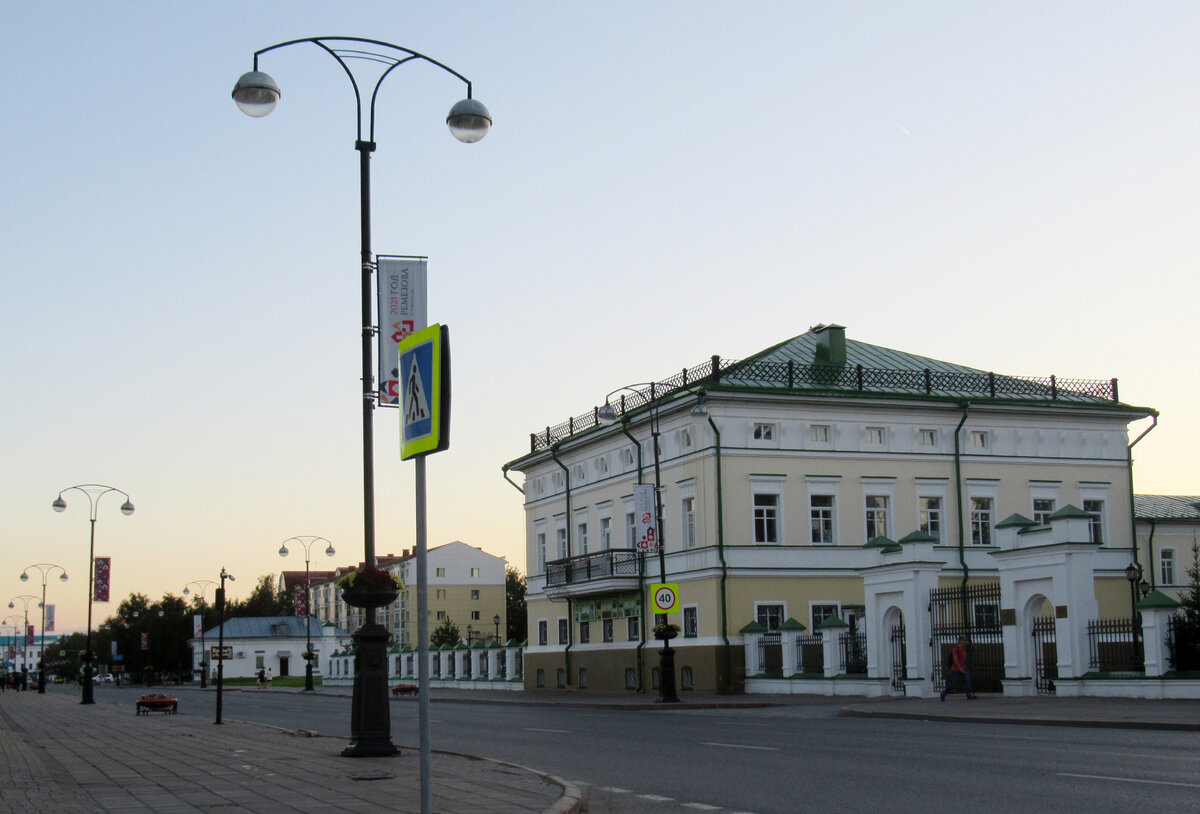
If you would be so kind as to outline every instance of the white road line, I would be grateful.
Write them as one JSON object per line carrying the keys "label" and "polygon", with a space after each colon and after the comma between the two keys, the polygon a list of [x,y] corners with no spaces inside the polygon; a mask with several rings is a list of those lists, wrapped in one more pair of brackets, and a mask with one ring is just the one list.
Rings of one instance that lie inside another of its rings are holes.
{"label": "white road line", "polygon": [[570,730],[549,729],[531,728],[527,727],[523,729],[526,731],[537,732],[561,734],[569,734]]}
{"label": "white road line", "polygon": [[605,792],[617,794],[622,794],[631,793],[631,790],[622,788],[614,787],[602,787],[598,790]]}
{"label": "white road line", "polygon": [[1059,776],[1087,779],[1105,780],[1109,781],[1158,785],[1200,788],[1200,784],[1194,783],[1140,779],[1111,776],[1065,773],[1059,773]]}
{"label": "white road line", "polygon": [[646,794],[637,795],[638,798],[653,802],[670,802],[674,800],[674,798],[656,795]]}
{"label": "white road line", "polygon": [[748,745],[711,742],[702,742],[702,745],[717,747],[764,751],[780,751],[780,748],[774,747],[768,747]]}
{"label": "white road line", "polygon": [[681,807],[707,811],[717,811],[722,809],[722,807],[700,803],[684,803]]}

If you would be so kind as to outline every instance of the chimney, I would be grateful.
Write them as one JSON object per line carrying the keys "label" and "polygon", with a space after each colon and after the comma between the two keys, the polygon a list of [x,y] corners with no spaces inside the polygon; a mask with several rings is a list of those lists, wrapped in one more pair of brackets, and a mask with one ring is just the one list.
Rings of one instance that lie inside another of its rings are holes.
{"label": "chimney", "polygon": [[816,344],[814,356],[814,364],[826,366],[844,366],[847,360],[846,353],[845,326],[836,324],[818,325],[811,329],[816,335]]}

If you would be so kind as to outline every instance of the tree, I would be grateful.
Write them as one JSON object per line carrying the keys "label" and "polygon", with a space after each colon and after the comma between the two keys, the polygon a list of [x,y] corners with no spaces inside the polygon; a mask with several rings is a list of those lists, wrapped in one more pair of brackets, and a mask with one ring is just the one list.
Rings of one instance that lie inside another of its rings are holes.
{"label": "tree", "polygon": [[276,590],[275,577],[269,574],[260,577],[250,596],[240,602],[227,600],[227,618],[240,617],[263,617],[288,615],[291,606],[285,592]]}
{"label": "tree", "polygon": [[506,582],[506,636],[508,640],[523,641],[527,639],[526,595],[527,587],[525,576],[517,569],[511,566],[506,566],[505,572]]}
{"label": "tree", "polygon": [[446,616],[442,622],[430,636],[430,643],[431,647],[439,647],[448,644],[453,646],[459,642],[461,637],[459,629],[449,616]]}
{"label": "tree", "polygon": [[1174,669],[1178,671],[1187,671],[1200,670],[1200,545],[1194,542],[1192,548],[1192,560],[1185,572],[1189,580],[1187,588],[1180,596],[1180,614],[1175,621],[1174,651],[1172,655]]}

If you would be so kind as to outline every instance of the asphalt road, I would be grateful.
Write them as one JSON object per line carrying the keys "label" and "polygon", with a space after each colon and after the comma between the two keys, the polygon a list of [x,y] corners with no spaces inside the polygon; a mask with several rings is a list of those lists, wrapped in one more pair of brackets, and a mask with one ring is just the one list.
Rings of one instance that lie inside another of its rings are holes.
{"label": "asphalt road", "polygon": [[[665,709],[625,710],[570,706],[435,702],[431,709],[432,748],[511,761],[584,784],[593,794],[593,811],[723,811],[780,814],[799,812],[1084,812],[1092,814],[1146,810],[1200,811],[1200,737],[1197,733],[838,718],[837,711],[845,700],[814,699],[812,703],[760,709]],[[349,699],[344,697],[229,691],[224,698],[224,717],[348,736]],[[393,739],[398,745],[417,747],[417,702],[392,701]]]}

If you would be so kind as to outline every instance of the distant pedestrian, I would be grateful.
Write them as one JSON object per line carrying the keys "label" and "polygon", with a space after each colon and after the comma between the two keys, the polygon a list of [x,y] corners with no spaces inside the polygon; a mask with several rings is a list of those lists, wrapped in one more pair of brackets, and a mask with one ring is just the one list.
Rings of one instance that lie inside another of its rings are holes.
{"label": "distant pedestrian", "polygon": [[950,668],[943,690],[940,695],[940,699],[944,702],[947,694],[958,683],[963,683],[967,699],[975,699],[970,675],[967,665],[967,648],[968,640],[966,636],[960,636],[958,642],[952,650]]}
{"label": "distant pedestrian", "polygon": [[271,668],[267,668],[266,675],[266,685],[269,690],[272,686],[273,676]]}
{"label": "distant pedestrian", "polygon": [[264,671],[261,667],[257,673],[257,688],[262,689],[265,685],[266,680]]}

